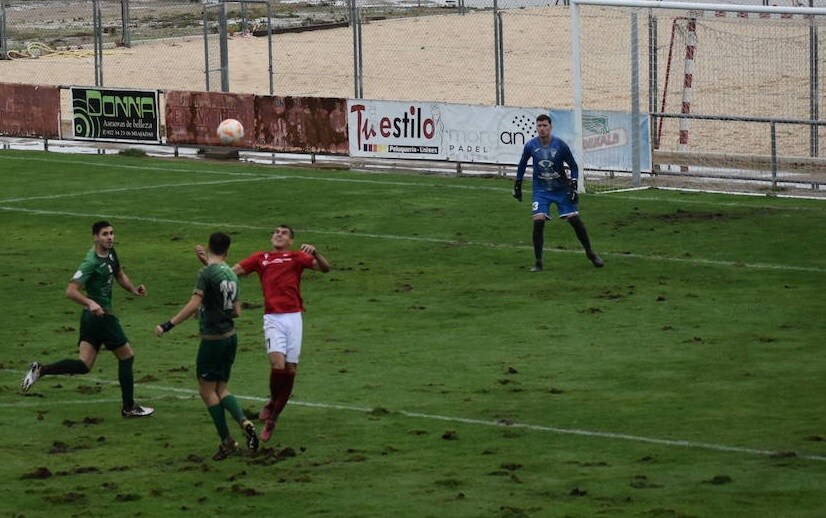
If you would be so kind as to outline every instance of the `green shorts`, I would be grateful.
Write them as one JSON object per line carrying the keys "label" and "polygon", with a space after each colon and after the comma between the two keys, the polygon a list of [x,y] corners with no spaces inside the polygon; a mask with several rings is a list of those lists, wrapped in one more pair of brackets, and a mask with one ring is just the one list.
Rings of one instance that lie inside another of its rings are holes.
{"label": "green shorts", "polygon": [[232,367],[236,355],[237,345],[237,335],[233,335],[225,338],[208,340],[202,339],[199,346],[196,361],[196,374],[198,379],[208,381],[229,381]]}
{"label": "green shorts", "polygon": [[84,310],[81,315],[79,337],[78,343],[85,341],[92,345],[96,351],[100,350],[101,346],[105,345],[107,349],[114,350],[128,343],[128,339],[117,317],[108,313],[101,316],[95,316],[89,310]]}

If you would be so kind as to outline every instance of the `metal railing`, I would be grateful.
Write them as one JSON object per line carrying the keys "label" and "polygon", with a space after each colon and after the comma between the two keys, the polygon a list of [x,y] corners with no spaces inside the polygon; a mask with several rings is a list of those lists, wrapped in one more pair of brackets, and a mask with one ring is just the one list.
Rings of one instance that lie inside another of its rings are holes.
{"label": "metal railing", "polygon": [[[768,160],[772,188],[776,189],[778,185],[778,172],[781,161],[778,154],[777,137],[777,125],[792,125],[816,128],[826,125],[826,120],[814,120],[760,117],[741,117],[671,113],[651,113],[652,126],[656,126],[656,119],[661,118],[754,123],[768,124],[769,135],[770,153],[767,158],[756,154],[738,156],[730,155],[714,155],[697,152],[675,151],[660,153],[659,158],[662,163],[670,161],[676,165],[694,164],[712,159],[716,160],[717,164],[726,165],[730,168],[738,167],[745,169],[763,169]],[[783,160],[787,168],[794,169],[799,167],[810,168],[816,168],[826,172],[826,159],[818,159],[814,157],[794,157]]]}

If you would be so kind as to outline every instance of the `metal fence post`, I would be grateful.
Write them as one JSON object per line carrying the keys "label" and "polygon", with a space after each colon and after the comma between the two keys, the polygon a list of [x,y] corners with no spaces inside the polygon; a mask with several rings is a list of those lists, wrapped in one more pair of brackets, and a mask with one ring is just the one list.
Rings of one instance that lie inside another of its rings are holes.
{"label": "metal fence post", "polygon": [[269,95],[275,95],[274,88],[274,77],[275,73],[274,69],[273,48],[273,37],[272,14],[272,9],[271,0],[267,0],[267,8],[268,52],[268,65],[269,87]]}
{"label": "metal fence post", "polygon": [[649,39],[648,43],[649,85],[648,105],[649,113],[652,115],[650,131],[652,147],[656,150],[659,146],[659,136],[656,130],[657,126],[656,114],[658,111],[657,101],[659,97],[658,68],[658,52],[657,48],[658,36],[658,21],[656,17],[649,13],[648,18],[648,29]]}
{"label": "metal fence post", "polygon": [[776,130],[776,124],[773,120],[770,124],[770,137],[771,159],[771,177],[772,189],[777,189],[777,174],[778,164],[777,153]]}
{"label": "metal fence post", "polygon": [[103,77],[103,41],[102,18],[99,0],[93,0],[92,4],[93,16],[93,27],[94,35],[93,39],[94,59],[95,86],[100,87],[104,86]]}
{"label": "metal fence post", "polygon": [[0,60],[8,59],[8,42],[6,24],[6,13],[5,0],[0,0]]}
{"label": "metal fence post", "polygon": [[209,3],[205,0],[202,4],[203,32],[204,46],[204,62],[205,84],[205,89],[207,92],[211,91],[210,86],[209,36]]}
{"label": "metal fence post", "polygon": [[125,47],[131,47],[130,21],[130,7],[129,0],[121,0],[121,27],[122,33],[121,44]]}
{"label": "metal fence post", "polygon": [[362,52],[361,23],[360,11],[357,5],[357,0],[350,0],[350,20],[352,25],[353,35],[353,61],[354,83],[354,98],[359,99],[363,98],[363,65],[362,60],[363,56]]}
{"label": "metal fence post", "polygon": [[221,80],[221,92],[230,92],[229,77],[228,40],[228,28],[226,6],[226,0],[223,0],[220,5],[219,12],[219,40],[220,58]]}
{"label": "metal fence post", "polygon": [[[813,18],[809,27],[810,36],[810,118],[814,121],[819,120],[819,73],[818,28]],[[810,128],[810,157],[819,157],[818,131],[819,125],[812,125]],[[809,0],[809,7],[813,7],[813,0]]]}
{"label": "metal fence post", "polygon": [[631,13],[631,89],[630,87],[632,123],[631,121],[632,145],[632,185],[635,187],[641,187],[641,166],[640,129],[639,122],[641,119],[639,94],[640,96],[639,51],[639,43],[638,16],[636,12]]}
{"label": "metal fence post", "polygon": [[493,7],[494,31],[495,72],[496,105],[504,105],[504,89],[505,85],[504,74],[504,53],[503,30],[502,13],[499,9],[497,0],[494,0]]}

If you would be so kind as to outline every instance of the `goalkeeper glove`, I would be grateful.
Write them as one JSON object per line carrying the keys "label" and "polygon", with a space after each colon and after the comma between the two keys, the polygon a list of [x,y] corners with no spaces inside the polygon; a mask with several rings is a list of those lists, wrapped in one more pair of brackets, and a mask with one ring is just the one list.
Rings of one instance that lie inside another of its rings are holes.
{"label": "goalkeeper glove", "polygon": [[512,196],[517,200],[520,202],[522,201],[522,181],[520,180],[516,180],[513,188],[513,192]]}
{"label": "goalkeeper glove", "polygon": [[578,204],[578,186],[577,179],[571,178],[569,181],[569,195],[570,199],[573,204]]}

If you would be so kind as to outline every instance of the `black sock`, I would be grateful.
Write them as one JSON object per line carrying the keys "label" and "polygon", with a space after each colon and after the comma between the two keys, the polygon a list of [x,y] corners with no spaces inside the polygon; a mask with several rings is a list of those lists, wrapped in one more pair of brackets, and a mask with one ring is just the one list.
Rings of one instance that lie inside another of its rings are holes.
{"label": "black sock", "polygon": [[542,264],[544,241],[544,232],[545,220],[533,220],[533,242],[534,252],[537,264]]}
{"label": "black sock", "polygon": [[587,231],[580,217],[578,215],[570,218],[568,220],[575,232],[578,239],[582,245],[587,255],[591,255],[593,253]]}
{"label": "black sock", "polygon": [[88,366],[81,359],[65,359],[54,363],[42,366],[41,371],[41,375],[52,375],[69,374],[73,375],[80,374],[85,374],[89,372]]}
{"label": "black sock", "polygon": [[124,360],[119,360],[118,367],[118,377],[122,394],[123,408],[128,410],[134,406],[134,389],[133,368],[134,356]]}

